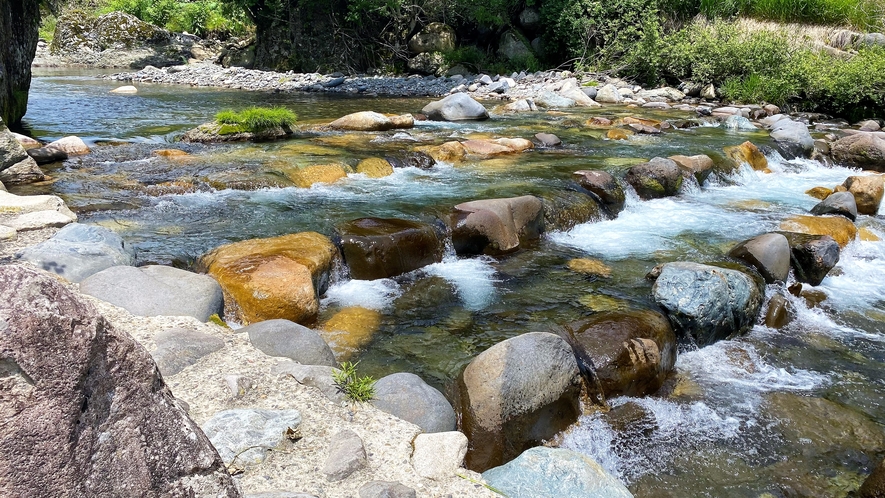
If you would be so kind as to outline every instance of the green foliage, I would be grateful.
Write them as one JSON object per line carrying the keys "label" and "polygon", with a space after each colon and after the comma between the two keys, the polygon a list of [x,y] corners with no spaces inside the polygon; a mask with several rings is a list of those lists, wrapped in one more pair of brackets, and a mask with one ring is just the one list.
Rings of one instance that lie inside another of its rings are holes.
{"label": "green foliage", "polygon": [[233,3],[216,0],[108,0],[100,12],[122,11],[148,22],[175,32],[186,32],[203,37],[214,35],[218,36],[241,35],[246,33],[249,29],[248,19],[242,9],[237,8]]}
{"label": "green foliage", "polygon": [[347,362],[342,362],[339,369],[335,369],[332,373],[333,379],[340,392],[344,394],[346,398],[353,402],[368,402],[374,397],[375,393],[374,385],[376,381],[372,377],[368,376],[359,377],[356,372],[356,368],[359,362],[355,363]]}
{"label": "green foliage", "polygon": [[880,113],[885,106],[885,47],[870,47],[859,51],[857,55],[847,60],[834,58],[825,53],[804,51],[795,58],[790,69],[791,76],[804,91],[803,95],[806,108],[840,115],[869,117],[876,112]]}
{"label": "green foliage", "polygon": [[772,103],[780,106],[786,104],[790,99],[798,96],[797,80],[780,75],[769,75],[751,74],[743,78],[733,77],[726,80],[720,88],[721,93],[728,100],[746,103]]}
{"label": "green foliage", "polygon": [[[280,107],[267,108],[257,107],[251,107],[238,112],[228,110],[224,110],[217,113],[215,118],[219,124],[232,126],[227,130],[233,130],[237,129],[254,133],[258,133],[270,129],[290,126],[296,122],[297,118],[296,114],[288,109]],[[237,131],[230,131],[231,134]]]}
{"label": "green foliage", "polygon": [[885,17],[885,4],[879,0],[701,0],[699,11],[710,18],[731,17],[742,15],[758,19],[782,22],[803,23],[825,25],[846,25],[862,30],[882,30]]}
{"label": "green foliage", "polygon": [[53,14],[47,12],[41,15],[41,22],[38,33],[39,39],[43,39],[48,43],[50,43],[54,37],[57,21],[57,17]]}

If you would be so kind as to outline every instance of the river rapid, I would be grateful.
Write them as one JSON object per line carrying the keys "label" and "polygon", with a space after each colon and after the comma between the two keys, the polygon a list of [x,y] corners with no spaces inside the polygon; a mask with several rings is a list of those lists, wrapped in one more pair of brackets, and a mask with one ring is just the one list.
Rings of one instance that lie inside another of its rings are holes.
{"label": "river rapid", "polygon": [[[295,110],[301,123],[323,123],[361,109],[392,113],[418,112],[430,100],[249,92],[141,84],[137,95],[108,94],[117,84],[84,73],[36,73],[24,125],[33,136],[47,141],[75,133],[94,147],[91,154],[48,167],[52,182],[10,189],[18,194],[49,193],[60,195],[84,222],[114,229],[136,250],[138,264],[158,263],[188,267],[207,250],[232,241],[312,230],[331,236],[337,224],[367,215],[428,221],[469,200],[530,194],[543,196],[571,188],[571,172],[581,169],[602,169],[620,177],[630,166],[658,156],[707,154],[722,157],[722,147],[749,141],[769,145],[768,132],[727,130],[713,123],[615,142],[581,124],[592,116],[696,120],[695,113],[610,107],[496,116],[487,121],[463,123],[417,122],[414,129],[377,133],[311,133],[283,142],[210,146],[174,143],[179,134],[211,119],[219,109],[276,104]],[[781,331],[757,325],[748,335],[695,350],[680,350],[674,375],[656,397],[611,399],[612,412],[588,415],[556,442],[589,455],[625,482],[637,497],[686,496],[844,496],[856,487],[885,453],[885,242],[855,240],[843,251],[837,268],[818,286],[827,299],[815,309],[790,295],[797,318]],[[748,170],[685,188],[679,197],[645,201],[629,195],[626,208],[616,219],[579,224],[569,230],[546,233],[538,243],[506,257],[457,258],[451,251],[442,262],[393,279],[359,281],[340,274],[322,299],[321,318],[349,305],[381,310],[381,328],[357,357],[362,372],[378,377],[398,371],[414,372],[446,393],[462,368],[476,355],[497,342],[528,331],[545,331],[601,310],[654,307],[646,274],[657,264],[674,261],[719,262],[736,242],[776,229],[788,215],[805,213],[819,201],[803,193],[814,186],[836,186],[858,171],[802,159],[788,161],[771,152],[769,174]],[[463,137],[530,137],[539,131],[557,134],[565,146],[459,165],[441,163],[428,170],[404,168],[380,180],[353,174],[334,184],[302,189],[290,185],[275,171],[275,165],[341,162],[352,165],[367,157]],[[583,257],[600,259],[613,270],[611,278],[590,279],[567,268],[568,260]],[[166,192],[152,185],[197,178],[201,187],[188,193]],[[885,218],[859,215],[857,225],[885,240]],[[180,148],[191,153],[186,160],[152,156],[153,149]]]}

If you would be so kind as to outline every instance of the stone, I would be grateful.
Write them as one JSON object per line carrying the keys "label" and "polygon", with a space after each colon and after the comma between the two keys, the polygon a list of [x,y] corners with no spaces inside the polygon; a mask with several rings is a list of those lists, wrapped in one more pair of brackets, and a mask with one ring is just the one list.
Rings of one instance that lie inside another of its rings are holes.
{"label": "stone", "polygon": [[810,212],[815,215],[825,215],[830,214],[843,216],[854,222],[858,213],[858,209],[856,204],[854,195],[850,192],[837,192],[832,194],[812,208]]}
{"label": "stone", "polygon": [[387,160],[380,158],[374,157],[360,161],[355,169],[356,173],[365,175],[370,178],[379,178],[391,175],[394,171],[392,165]]}
{"label": "stone", "polygon": [[847,191],[853,194],[857,209],[857,213],[875,216],[878,212],[885,192],[885,176],[879,175],[871,175],[869,176],[849,176],[842,185],[843,185]]}
{"label": "stone", "polygon": [[861,411],[827,399],[785,392],[775,392],[765,395],[764,408],[773,420],[790,421],[789,423],[780,423],[774,428],[780,431],[787,442],[798,445],[808,440],[814,441],[832,455],[846,450],[852,454],[868,451],[872,448],[881,448],[885,443],[885,435],[880,426]]}
{"label": "stone", "polygon": [[747,131],[755,131],[758,129],[747,118],[742,116],[736,115],[731,115],[726,118],[723,124],[725,128],[730,130]]}
{"label": "stone", "polygon": [[738,260],[756,269],[763,277],[767,283],[784,282],[789,274],[791,253],[789,242],[784,235],[777,233],[766,233],[740,243],[730,250],[729,256]]}
{"label": "stone", "polygon": [[611,268],[604,264],[602,261],[590,258],[577,258],[570,260],[567,264],[567,266],[571,271],[592,277],[607,278],[611,278]]}
{"label": "stone", "polygon": [[90,153],[90,149],[79,137],[73,136],[67,136],[46,145],[45,147],[49,149],[53,149],[64,152],[68,156],[82,155]]}
{"label": "stone", "polygon": [[675,162],[683,172],[684,176],[693,176],[699,185],[703,185],[705,181],[713,170],[713,161],[708,155],[697,155],[691,156],[675,155],[668,158]]}
{"label": "stone", "polygon": [[547,147],[554,147],[559,146],[563,143],[556,135],[548,133],[538,133],[534,135],[534,136],[542,146]]}
{"label": "stone", "polygon": [[315,365],[303,365],[290,360],[279,362],[273,369],[273,373],[277,375],[290,375],[298,382],[303,385],[316,388],[329,399],[336,403],[343,403],[346,399],[343,393],[334,380],[333,373],[335,369],[329,366]]}
{"label": "stone", "polygon": [[456,205],[450,223],[452,230],[452,240],[456,251],[460,254],[503,254],[517,250],[523,241],[538,239],[543,230],[544,214],[541,200],[533,196],[522,196],[513,198],[477,200]]}
{"label": "stone", "polygon": [[436,161],[429,154],[419,151],[400,151],[385,155],[385,159],[394,169],[399,168],[407,168],[411,167],[426,170],[435,167]]}
{"label": "stone", "polygon": [[12,133],[8,131],[5,125],[0,120],[0,172],[27,159],[28,155],[23,147]]}
{"label": "stone", "polygon": [[31,137],[13,132],[10,132],[11,134],[22,147],[27,150],[28,149],[40,147],[42,146],[41,142]]}
{"label": "stone", "polygon": [[423,223],[399,219],[362,218],[337,225],[341,250],[353,279],[368,280],[393,277],[416,270],[427,265],[440,262],[444,252],[444,240],[433,226]]}
{"label": "stone", "polygon": [[484,106],[464,93],[457,93],[448,96],[439,101],[428,104],[422,109],[422,113],[426,115],[428,119],[440,121],[481,120],[488,119],[489,115]]}
{"label": "stone", "polygon": [[131,85],[124,85],[126,86],[121,86],[114,89],[109,92],[115,94],[136,94],[138,91],[136,87]]}
{"label": "stone", "polygon": [[650,101],[654,101],[656,99],[662,99],[668,102],[677,102],[682,100],[685,98],[685,94],[677,89],[670,87],[661,87],[661,88],[646,90],[642,90],[636,93],[636,97]]}
{"label": "stone", "polygon": [[225,344],[223,339],[203,332],[185,329],[177,328],[158,332],[154,337],[156,348],[151,354],[163,376],[168,378],[180,372],[185,368],[195,364],[204,356],[223,349]]}
{"label": "stone", "polygon": [[527,7],[521,11],[518,18],[520,26],[529,31],[534,31],[541,27],[541,15],[539,9],[532,7]]}
{"label": "stone", "polygon": [[805,194],[809,195],[820,200],[826,199],[830,195],[834,192],[833,190],[825,187],[814,187],[806,191]]}
{"label": "stone", "polygon": [[595,100],[600,103],[623,103],[623,98],[618,91],[618,88],[611,84],[607,84],[597,89],[597,94]]}
{"label": "stone", "polygon": [[684,177],[681,170],[674,161],[664,158],[653,158],[651,161],[633,166],[628,170],[625,179],[634,189],[642,200],[646,200],[677,195],[682,185]]}
{"label": "stone", "polygon": [[423,28],[409,40],[408,44],[409,50],[414,53],[435,52],[450,52],[454,50],[456,46],[457,37],[454,29],[446,24],[437,22],[432,22]]}
{"label": "stone", "polygon": [[817,216],[795,215],[783,221],[780,226],[781,231],[794,232],[812,235],[828,235],[834,239],[841,248],[845,248],[850,241],[854,240],[857,234],[857,228],[851,221],[841,216]]}
{"label": "stone", "polygon": [[231,316],[244,325],[265,320],[280,318],[297,322],[309,322],[315,319],[319,307],[318,296],[327,289],[334,264],[340,257],[337,249],[329,238],[315,232],[302,232],[271,238],[246,240],[218,247],[201,258],[201,264],[219,283],[224,291],[226,308]]}
{"label": "stone", "polygon": [[468,449],[468,439],[463,433],[457,431],[439,432],[431,434],[420,434],[413,440],[413,450],[410,463],[418,475],[431,479],[444,479],[455,475],[456,471],[461,467]]}
{"label": "stone", "polygon": [[360,131],[387,131],[395,128],[395,124],[389,117],[379,113],[371,111],[363,111],[349,114],[337,119],[328,125],[333,129],[339,130]]}
{"label": "stone", "polygon": [[526,112],[530,112],[537,111],[538,109],[533,99],[520,99],[505,105],[496,109],[500,112],[508,112],[513,113]]}
{"label": "stone", "polygon": [[0,225],[0,241],[9,241],[17,239],[17,231],[13,228],[4,225]]}
{"label": "stone", "polygon": [[630,123],[628,126],[637,133],[644,134],[660,134],[661,130],[657,128],[643,124],[639,123]]}
{"label": "stone", "polygon": [[252,380],[243,376],[233,374],[224,376],[225,382],[231,393],[234,398],[239,398],[243,396],[254,387]]}
{"label": "stone", "polygon": [[616,214],[623,210],[626,201],[626,197],[623,189],[611,174],[607,172],[599,170],[580,170],[573,173],[573,179],[578,182],[580,186],[596,195],[609,210],[612,214]]}
{"label": "stone", "polygon": [[73,294],[63,283],[45,272],[15,264],[0,267],[0,348],[3,352],[2,400],[0,404],[0,450],[4,455],[0,475],[4,495],[10,496],[184,496],[213,496],[233,498],[241,494],[209,440],[180,406],[164,382],[148,352],[131,337],[113,328],[90,303]]}
{"label": "stone", "polygon": [[607,131],[606,138],[613,140],[626,140],[635,133],[632,130],[616,129],[612,129]]}
{"label": "stone", "polygon": [[202,425],[202,429],[215,447],[226,465],[242,468],[262,463],[267,457],[268,451],[284,443],[286,430],[296,431],[302,423],[302,416],[297,410],[231,409],[218,412]]}
{"label": "stone", "polygon": [[747,141],[737,146],[723,147],[727,157],[733,161],[736,168],[744,164],[748,164],[754,171],[763,171],[768,169],[768,162],[764,154],[751,142]]}
{"label": "stone", "polygon": [[305,365],[314,365],[337,366],[334,354],[322,337],[315,331],[291,321],[283,319],[272,319],[251,324],[238,330],[239,333],[247,333],[252,345],[269,356],[288,358]]}
{"label": "stone", "polygon": [[874,133],[860,132],[840,139],[831,144],[831,157],[839,164],[846,166],[885,172],[885,139],[878,137]]}
{"label": "stone", "polygon": [[334,435],[331,440],[329,452],[322,471],[328,480],[333,482],[343,480],[367,465],[367,458],[362,439],[353,431],[346,429]]}
{"label": "stone", "polygon": [[379,329],[381,321],[381,315],[379,311],[356,306],[343,308],[322,325],[323,335],[329,345],[340,359],[346,359],[369,343],[375,333]]}
{"label": "stone", "polygon": [[866,478],[857,492],[858,498],[882,498],[885,494],[885,460],[883,460],[875,467],[870,475]]}
{"label": "stone", "polygon": [[600,104],[588,96],[582,90],[576,83],[569,86],[564,86],[558,91],[559,95],[574,101],[576,106],[585,107],[601,107],[601,104]]}
{"label": "stone", "polygon": [[524,60],[529,57],[534,55],[529,42],[524,36],[511,29],[503,33],[499,39],[497,51],[499,55],[508,60]]}
{"label": "stone", "polygon": [[19,254],[19,258],[30,262],[41,269],[58,274],[69,281],[77,283],[90,276],[112,266],[133,265],[135,261],[133,250],[113,231],[103,227],[73,223],[61,229],[50,239],[25,249]]}
{"label": "stone", "polygon": [[787,300],[784,295],[778,292],[772,296],[768,303],[768,307],[764,321],[765,326],[774,329],[781,329],[787,325],[792,319],[792,312],[790,304]]}
{"label": "stone", "polygon": [[378,409],[419,426],[426,433],[433,433],[451,431],[455,429],[456,418],[454,410],[443,394],[423,381],[419,376],[411,373],[396,373],[378,379],[375,384],[375,395],[371,402]]}
{"label": "stone", "polygon": [[481,353],[468,365],[459,378],[461,427],[471,442],[466,459],[468,468],[478,471],[483,471],[513,459],[523,451],[552,437],[576,421],[580,413],[579,402],[582,380],[572,349],[565,340],[553,333],[531,332],[501,342]]}
{"label": "stone", "polygon": [[359,490],[359,498],[416,498],[416,491],[413,489],[398,482],[380,481],[372,481],[362,486]]}
{"label": "stone", "polygon": [[808,283],[813,286],[819,285],[840,259],[840,246],[832,237],[825,235],[787,234],[791,250],[791,263],[798,281]]}
{"label": "stone", "polygon": [[789,159],[796,157],[809,157],[814,148],[814,141],[809,132],[807,127],[804,123],[787,119],[783,119],[776,122],[771,128],[770,135],[779,149]]}
{"label": "stone", "polygon": [[562,96],[548,90],[543,90],[534,96],[533,99],[534,103],[542,107],[550,109],[558,109],[574,107],[576,103],[573,99]]}
{"label": "stone", "polygon": [[77,216],[69,209],[61,198],[53,195],[42,195],[20,196],[3,191],[0,195],[0,224],[14,228],[20,231],[44,228],[48,226],[62,226],[77,221]]}
{"label": "stone", "polygon": [[306,493],[285,491],[262,491],[264,492],[246,494],[244,498],[319,498],[314,495]]}
{"label": "stone", "polygon": [[168,157],[172,158],[190,156],[190,154],[182,150],[178,149],[160,149],[152,151],[152,156],[164,157]]}
{"label": "stone", "polygon": [[25,159],[11,166],[0,171],[0,181],[8,185],[16,185],[32,183],[45,180],[46,176],[32,157],[26,157]]}
{"label": "stone", "polygon": [[858,124],[860,131],[865,131],[872,132],[879,131],[881,128],[880,124],[874,120],[866,120]]}
{"label": "stone", "polygon": [[80,282],[81,292],[125,309],[134,315],[141,316],[191,316],[202,322],[208,321],[211,315],[223,315],[223,299],[221,287],[213,278],[171,267],[156,265],[149,265],[144,267],[120,266],[113,266],[90,276]]}
{"label": "stone", "polygon": [[716,100],[718,92],[713,84],[708,84],[703,86],[700,94],[700,98],[708,100]]}
{"label": "stone", "polygon": [[343,166],[337,163],[328,164],[310,165],[292,169],[286,173],[290,180],[297,186],[301,188],[309,188],[316,184],[329,184],[334,183],[342,178],[346,178],[347,174]]}
{"label": "stone", "polygon": [[573,338],[591,358],[605,398],[610,399],[617,396],[640,396],[651,395],[658,391],[674,367],[677,354],[676,336],[665,316],[653,310],[603,311],[566,327]]}
{"label": "stone", "polygon": [[423,52],[411,58],[407,61],[407,67],[410,73],[438,76],[441,76],[447,72],[449,68],[449,64],[446,59],[444,54],[440,52]]}
{"label": "stone", "polygon": [[68,154],[61,150],[44,146],[42,147],[28,149],[27,153],[33,160],[39,164],[44,164],[63,161],[68,158]]}
{"label": "stone", "polygon": [[677,335],[693,341],[700,347],[747,332],[754,324],[762,302],[762,291],[759,284],[750,276],[740,271],[689,262],[674,262],[663,265],[661,272],[652,288],[653,298],[666,312]]}
{"label": "stone", "polygon": [[571,497],[594,498],[632,498],[633,496],[626,487],[591,458],[570,450],[559,448],[537,447],[525,451],[518,458],[507,464],[482,472],[483,479],[492,487],[507,496],[520,497]]}

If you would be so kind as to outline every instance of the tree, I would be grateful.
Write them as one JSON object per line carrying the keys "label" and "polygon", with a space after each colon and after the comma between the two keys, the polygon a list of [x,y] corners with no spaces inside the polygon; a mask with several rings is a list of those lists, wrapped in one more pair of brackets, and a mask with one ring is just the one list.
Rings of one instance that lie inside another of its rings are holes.
{"label": "tree", "polygon": [[31,67],[36,50],[40,20],[40,8],[41,4],[39,0],[0,0],[0,100],[0,116],[6,124],[17,124],[27,112],[27,102],[31,79]]}

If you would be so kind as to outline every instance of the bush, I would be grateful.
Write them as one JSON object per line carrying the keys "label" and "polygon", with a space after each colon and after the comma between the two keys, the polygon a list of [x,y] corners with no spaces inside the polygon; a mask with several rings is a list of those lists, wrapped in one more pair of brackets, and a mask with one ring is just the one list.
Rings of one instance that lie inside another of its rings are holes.
{"label": "bush", "polygon": [[871,117],[885,109],[885,49],[877,46],[859,50],[857,55],[847,60],[834,58],[825,53],[806,51],[798,54],[791,68],[792,77],[804,90],[804,108],[812,110],[858,118]]}
{"label": "bush", "polygon": [[342,362],[339,369],[334,369],[332,375],[334,381],[340,392],[344,394],[347,399],[353,402],[367,402],[374,398],[375,392],[374,386],[375,380],[369,376],[358,377],[356,373],[356,366],[360,363]]}
{"label": "bush", "polygon": [[216,36],[222,37],[245,34],[249,29],[247,18],[243,10],[234,4],[213,0],[183,1],[179,0],[110,0],[100,12],[122,11],[149,23],[177,32],[187,32],[201,37]]}
{"label": "bush", "polygon": [[784,22],[826,25],[848,25],[861,30],[882,30],[885,17],[885,4],[879,0],[701,0],[699,12],[710,18],[731,17],[739,15],[749,16],[757,19]]}
{"label": "bush", "polygon": [[289,109],[278,107],[271,108],[251,107],[239,112],[228,110],[223,110],[216,114],[216,120],[219,124],[226,125],[231,125],[239,128],[243,131],[256,133],[270,129],[290,126],[296,122],[297,118],[296,114]]}

